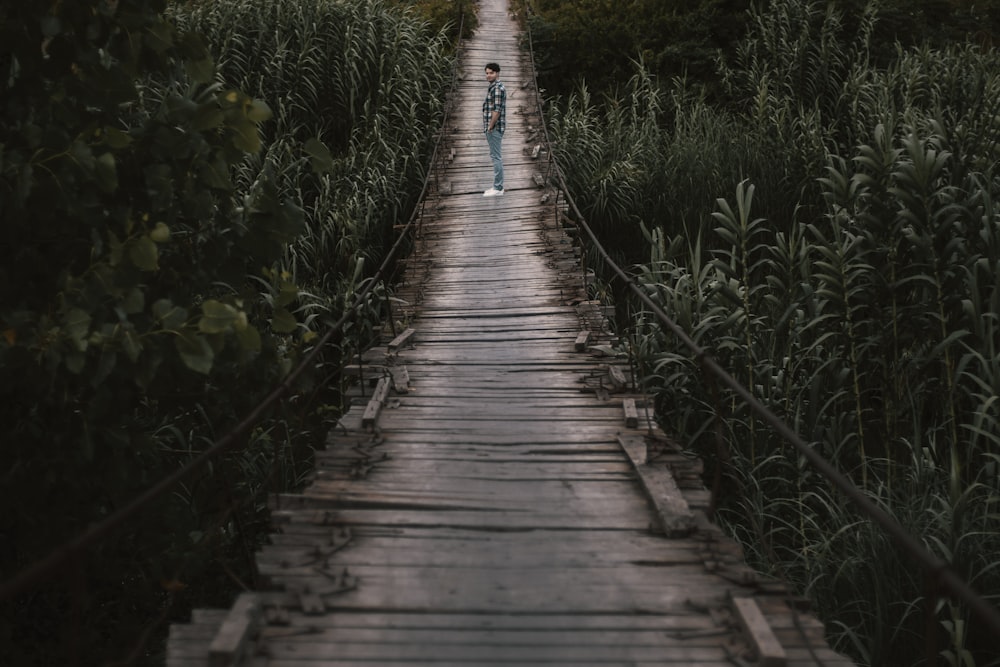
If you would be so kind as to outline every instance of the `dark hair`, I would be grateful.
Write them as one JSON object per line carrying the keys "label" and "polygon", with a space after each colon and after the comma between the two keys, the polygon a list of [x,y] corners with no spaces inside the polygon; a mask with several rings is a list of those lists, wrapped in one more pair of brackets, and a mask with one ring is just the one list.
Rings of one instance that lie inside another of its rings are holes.
{"label": "dark hair", "polygon": [[486,64],[484,69],[488,69],[498,73],[500,72],[500,68],[499,64],[495,63],[489,63],[487,64]]}

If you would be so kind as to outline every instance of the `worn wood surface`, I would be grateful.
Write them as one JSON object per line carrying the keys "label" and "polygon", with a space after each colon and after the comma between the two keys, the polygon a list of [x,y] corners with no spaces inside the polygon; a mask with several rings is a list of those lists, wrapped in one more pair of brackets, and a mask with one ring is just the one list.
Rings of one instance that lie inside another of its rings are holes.
{"label": "worn wood surface", "polygon": [[[852,665],[826,647],[821,624],[791,603],[785,585],[756,574],[744,564],[741,549],[703,516],[709,499],[701,483],[701,464],[674,445],[651,422],[625,360],[602,355],[616,343],[606,326],[604,305],[592,300],[555,191],[546,186],[547,165],[528,62],[519,48],[519,27],[503,0],[480,0],[480,29],[461,51],[461,78],[415,246],[399,296],[404,302],[395,315],[406,327],[389,333],[349,369],[358,380],[354,404],[317,457],[315,476],[303,493],[276,496],[273,503],[274,538],[256,557],[266,588],[253,598],[260,606],[252,654],[238,664],[274,667],[432,665],[754,665],[762,633],[791,667]],[[496,60],[508,92],[507,131],[503,143],[507,194],[484,199],[493,177],[479,112],[486,89],[483,67]],[[209,665],[210,646],[233,615],[199,609],[190,623],[171,627],[167,665],[189,667]],[[754,599],[753,633],[733,612],[733,600]],[[243,635],[227,627],[221,636],[237,646]],[[216,661],[241,651],[229,648],[215,652]]]}

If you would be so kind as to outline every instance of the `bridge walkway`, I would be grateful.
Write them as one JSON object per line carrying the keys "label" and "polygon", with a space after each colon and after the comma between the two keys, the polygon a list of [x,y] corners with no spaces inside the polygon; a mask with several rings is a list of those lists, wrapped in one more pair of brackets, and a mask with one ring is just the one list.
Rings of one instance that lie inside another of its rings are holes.
{"label": "bridge walkway", "polygon": [[[316,475],[304,492],[274,499],[274,538],[257,556],[258,568],[270,587],[241,595],[230,610],[196,610],[190,623],[171,626],[168,666],[245,665],[276,667],[565,665],[806,666],[846,667],[853,664],[826,646],[822,625],[782,585],[747,568],[739,547],[704,517],[708,502],[699,461],[685,454],[652,422],[627,365],[612,354],[615,343],[599,303],[589,299],[571,233],[560,220],[557,192],[547,187],[530,62],[519,47],[520,27],[504,0],[480,0],[480,29],[461,54],[461,75],[431,191],[425,201],[416,250],[408,261],[398,328],[357,367],[361,395],[317,457]],[[504,142],[507,193],[501,197],[482,197],[493,176],[481,125],[485,63],[499,61],[508,95],[507,131]]]}

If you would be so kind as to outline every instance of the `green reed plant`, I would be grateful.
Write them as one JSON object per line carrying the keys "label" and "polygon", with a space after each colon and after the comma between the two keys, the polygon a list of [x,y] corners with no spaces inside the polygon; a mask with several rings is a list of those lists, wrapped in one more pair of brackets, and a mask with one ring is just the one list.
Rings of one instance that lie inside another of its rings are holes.
{"label": "green reed plant", "polygon": [[[844,42],[836,17],[810,3],[777,2],[730,74],[746,110],[742,115],[703,110],[688,96],[673,115],[675,135],[662,144],[676,147],[691,118],[712,118],[744,131],[715,173],[731,174],[734,162],[751,175],[754,215],[740,210],[748,192],[744,174],[730,180],[736,203],[717,205],[714,229],[689,245],[686,261],[675,243],[648,248],[651,262],[638,269],[648,290],[763,401],[853,478],[882,507],[989,596],[1000,590],[1000,577],[988,554],[996,553],[998,480],[997,329],[997,244],[1000,221],[993,204],[1000,186],[994,168],[997,126],[997,55],[970,47],[903,50],[883,69],[865,59],[866,36]],[[867,665],[914,665],[923,660],[925,591],[919,575],[878,530],[856,515],[789,449],[727,402],[723,404],[732,451],[723,466],[740,496],[723,503],[719,516],[743,539],[756,563],[797,583],[815,599],[837,646]],[[639,315],[632,345],[658,394],[661,420],[714,460],[712,414],[717,408],[697,369],[646,316]],[[941,604],[936,608],[943,660],[989,665],[989,639],[964,609]],[[677,229],[673,210],[649,217],[644,202],[635,202],[645,221],[656,220],[647,238],[662,239],[655,229]],[[701,190],[692,186],[688,205],[692,219],[705,220]],[[659,159],[675,190],[686,191],[665,148]],[[759,233],[741,236],[741,220],[754,221]],[[797,38],[803,30],[822,36],[810,43]]]}
{"label": "green reed plant", "polygon": [[[17,34],[5,48],[4,104],[0,114],[0,208],[5,212],[5,242],[0,244],[0,367],[5,375],[3,433],[7,458],[0,486],[7,511],[0,523],[4,575],[37,561],[184,464],[241,419],[309,350],[324,322],[337,316],[392,237],[392,228],[417,197],[451,68],[443,38],[420,21],[378,2],[174,2],[165,16],[160,0],[39,4],[0,0],[0,12]],[[76,654],[95,664],[110,664],[143,646],[162,620],[194,601],[222,606],[254,572],[246,557],[261,537],[264,494],[301,481],[301,465],[340,403],[335,370],[371,333],[382,304],[371,301],[340,350],[331,348],[280,409],[264,418],[240,450],[144,515],[144,521],[102,543],[69,569],[88,583],[78,600],[61,581],[49,582],[0,608],[0,664],[63,663]]]}
{"label": "green reed plant", "polygon": [[[742,338],[734,337],[733,344],[734,348],[745,352],[745,372],[740,375],[746,386],[756,387],[758,370],[753,353],[755,348],[753,344],[759,322],[755,306],[759,301],[754,291],[767,289],[765,282],[750,278],[767,271],[767,256],[751,252],[751,246],[756,244],[756,237],[765,231],[763,218],[750,219],[754,187],[741,182],[737,187],[736,199],[737,209],[733,210],[725,200],[718,200],[720,211],[713,215],[721,223],[714,232],[723,239],[728,247],[719,250],[716,254],[715,266],[739,287],[736,291],[722,288],[721,293],[730,297],[735,307],[727,322],[735,332],[742,330]],[[755,420],[754,415],[748,415],[750,461],[756,461]]]}
{"label": "green reed plant", "polygon": [[284,257],[294,280],[305,285],[324,285],[320,292],[339,293],[338,277],[353,273],[358,258],[365,258],[369,267],[376,266],[393,228],[415,203],[442,110],[453,59],[445,31],[434,32],[416,12],[400,9],[387,0],[339,1],[248,0],[240,3],[208,2],[180,11],[177,19],[202,29],[220,64],[220,75],[270,102],[275,114],[258,158],[247,163],[237,178],[241,186],[254,182],[265,165],[282,176],[288,191],[296,194],[305,210],[307,232]]}
{"label": "green reed plant", "polygon": [[[793,233],[777,232],[760,222],[761,234],[740,237],[740,220],[757,219],[725,203],[717,214],[725,250],[700,290],[673,290],[681,268],[645,269],[663,295],[661,300],[686,319],[712,323],[702,335],[724,366],[742,371],[755,359],[750,389],[790,422],[936,552],[991,591],[1000,583],[994,567],[977,556],[991,547],[998,515],[980,508],[992,506],[998,490],[994,467],[996,438],[994,375],[995,330],[988,306],[996,300],[994,265],[982,259],[993,247],[998,221],[981,222],[998,184],[962,175],[934,120],[903,121],[887,152],[868,145],[859,147],[852,174],[846,161],[831,160],[824,181],[828,211],[823,221],[801,221]],[[914,572],[895,578],[881,576],[881,569],[905,568],[905,560],[869,528],[857,533],[851,548],[864,547],[864,555],[847,557],[823,541],[826,534],[844,535],[859,519],[830,509],[841,505],[822,481],[796,468],[773,438],[758,433],[754,423],[733,410],[727,413],[735,453],[730,456],[744,497],[721,515],[749,541],[770,546],[759,555],[764,568],[776,568],[814,594],[842,630],[834,638],[838,645],[878,664],[909,664],[919,656],[904,649],[922,630],[922,589]],[[664,416],[669,423],[704,424],[707,395],[672,376],[660,400],[682,414]],[[972,655],[978,656],[976,622],[961,615],[940,626],[952,641],[960,629]],[[678,366],[676,353],[664,350],[642,363],[659,383],[658,369]],[[754,336],[746,337],[741,316],[718,314],[722,297],[732,312],[755,312]],[[873,178],[873,156],[887,156],[888,188]],[[733,271],[743,257],[760,258],[759,270]],[[716,297],[673,304],[702,290]],[[830,559],[798,561],[798,554],[828,554]],[[692,441],[705,440],[705,427],[689,432]],[[975,470],[994,470],[986,484]],[[738,188],[736,202],[747,202],[746,189]],[[871,225],[882,214],[892,219]],[[695,306],[701,317],[687,314]]]}

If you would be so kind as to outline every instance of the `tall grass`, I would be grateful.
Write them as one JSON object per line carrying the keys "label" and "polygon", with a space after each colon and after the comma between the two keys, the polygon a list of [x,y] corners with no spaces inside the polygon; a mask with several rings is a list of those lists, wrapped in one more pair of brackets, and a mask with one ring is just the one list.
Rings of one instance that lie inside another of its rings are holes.
{"label": "tall grass", "polygon": [[[803,0],[779,0],[753,12],[754,29],[722,74],[732,98],[726,109],[711,108],[679,81],[669,89],[633,84],[625,97],[601,109],[580,95],[568,100],[553,122],[558,150],[574,169],[572,190],[609,239],[643,239],[643,245],[619,249],[619,257],[646,256],[637,270],[647,290],[740,381],[855,481],[872,499],[995,602],[1000,598],[1000,577],[993,557],[1000,552],[1000,400],[1000,367],[997,360],[1000,289],[997,141],[1000,124],[1000,56],[969,46],[904,50],[886,67],[876,67],[868,56],[876,15],[872,6],[850,22],[863,28],[853,33],[831,5]],[[676,343],[640,312],[631,339],[667,426],[700,450],[712,469],[723,466],[735,492],[725,499],[718,516],[743,540],[758,567],[776,572],[812,595],[837,647],[869,665],[924,665],[924,586],[920,576],[877,529],[855,514],[805,462],[729,397],[722,397],[729,460],[716,460],[714,437],[717,402]],[[941,659],[953,664],[997,664],[987,635],[961,606],[939,603],[935,611]],[[611,181],[621,197],[609,208],[598,185],[611,164],[627,164]]]}
{"label": "tall grass", "polygon": [[266,168],[281,176],[285,191],[299,199],[306,213],[307,233],[290,248],[285,261],[293,281],[318,293],[348,292],[358,261],[376,265],[392,235],[392,225],[408,214],[415,202],[442,111],[453,59],[445,31],[433,33],[419,15],[382,0],[245,0],[238,3],[215,1],[177,9],[177,20],[203,31],[218,61],[222,79],[269,104],[275,113],[260,153],[237,174],[237,187],[250,188]]}

